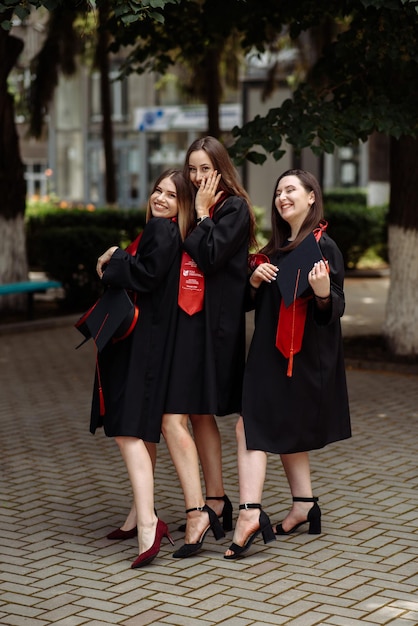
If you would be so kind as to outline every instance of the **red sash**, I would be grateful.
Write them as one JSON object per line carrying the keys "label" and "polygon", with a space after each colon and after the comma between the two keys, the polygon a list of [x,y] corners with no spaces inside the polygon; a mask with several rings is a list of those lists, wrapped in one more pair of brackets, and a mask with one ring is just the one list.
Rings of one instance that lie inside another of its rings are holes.
{"label": "red sash", "polygon": [[129,253],[133,256],[135,256],[137,252],[137,249],[139,245],[143,232],[142,232],[127,246],[128,247],[124,250]]}
{"label": "red sash", "polygon": [[190,316],[203,310],[204,301],[205,281],[204,275],[195,262],[186,251],[183,251],[181,260],[178,299],[178,306]]}
{"label": "red sash", "polygon": [[[191,316],[203,310],[204,305],[205,279],[204,275],[190,255],[185,251],[183,251],[181,260],[180,271],[178,297],[178,304],[181,309]],[[216,205],[209,208],[209,214],[212,219]],[[217,204],[225,199],[221,197]]]}
{"label": "red sash", "polygon": [[281,302],[277,327],[276,336],[276,347],[288,360],[287,376],[291,377],[293,373],[293,360],[294,354],[300,352],[302,344],[307,311],[308,302],[309,298],[296,298],[300,272],[299,270],[295,286],[294,297],[292,304],[288,307],[285,306],[283,298]]}
{"label": "red sash", "polygon": [[[300,298],[296,297],[298,286],[300,273],[300,269],[296,279],[293,302],[287,308],[282,297],[278,322],[276,334],[276,347],[288,360],[287,376],[292,378],[293,370],[293,357],[301,350],[305,326],[308,303],[310,297]],[[322,234],[326,229],[328,225],[324,220],[313,232],[317,242],[321,238]]]}

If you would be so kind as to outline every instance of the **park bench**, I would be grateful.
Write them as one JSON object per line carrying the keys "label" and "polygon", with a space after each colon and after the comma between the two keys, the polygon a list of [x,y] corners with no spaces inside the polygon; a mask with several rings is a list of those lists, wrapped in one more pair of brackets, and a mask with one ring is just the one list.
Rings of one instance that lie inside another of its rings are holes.
{"label": "park bench", "polygon": [[0,285],[0,296],[5,295],[12,295],[26,293],[27,295],[27,313],[28,319],[33,319],[34,307],[34,293],[44,293],[50,289],[62,288],[62,284],[58,281],[52,280],[29,280],[27,281],[21,281],[12,283],[8,283]]}

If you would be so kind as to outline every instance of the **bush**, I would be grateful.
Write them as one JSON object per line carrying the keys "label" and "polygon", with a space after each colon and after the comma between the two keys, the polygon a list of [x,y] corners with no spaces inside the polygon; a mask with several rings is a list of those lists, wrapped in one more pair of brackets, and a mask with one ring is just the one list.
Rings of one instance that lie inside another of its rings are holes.
{"label": "bush", "polygon": [[346,268],[355,268],[361,258],[369,249],[373,249],[382,259],[387,260],[387,217],[388,209],[386,205],[382,206],[368,207],[362,204],[352,203],[333,203],[326,201],[324,211],[326,220],[330,223],[327,232],[335,240],[343,255]]}
{"label": "bush", "polygon": [[362,190],[358,188],[343,188],[339,189],[334,189],[328,190],[323,193],[324,204],[347,204],[354,205],[352,204],[361,205],[366,207],[367,203],[367,192]]}
{"label": "bush", "polygon": [[92,304],[101,292],[101,283],[95,271],[98,256],[113,244],[124,247],[135,238],[145,223],[145,211],[126,211],[107,209],[91,212],[83,210],[66,210],[58,209],[40,214],[30,214],[27,218],[27,245],[29,266],[43,271],[50,277],[63,282],[65,294],[64,306],[68,309],[83,309]]}

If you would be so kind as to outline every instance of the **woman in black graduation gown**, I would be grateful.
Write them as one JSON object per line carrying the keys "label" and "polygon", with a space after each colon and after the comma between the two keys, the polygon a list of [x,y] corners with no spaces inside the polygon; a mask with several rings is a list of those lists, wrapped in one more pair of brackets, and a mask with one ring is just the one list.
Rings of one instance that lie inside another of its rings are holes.
{"label": "woman in black graduation gown", "polygon": [[[132,487],[137,518],[139,555],[132,565],[134,569],[150,562],[158,553],[162,537],[169,537],[167,525],[158,519],[154,511],[153,470],[151,458],[147,449],[147,442],[155,443],[159,442],[165,394],[168,382],[170,360],[174,345],[177,311],[177,294],[182,240],[190,228],[193,202],[189,184],[180,171],[170,170],[163,173],[155,183],[147,206],[147,222],[134,255],[117,247],[111,247],[98,259],[97,270],[104,284],[110,287],[123,287],[133,293],[140,311],[138,321],[131,335],[121,341],[108,344],[99,355],[93,398],[90,429],[93,434],[99,426],[103,426],[106,435],[115,438],[127,468]],[[100,406],[99,385],[103,392],[104,414]]]}
{"label": "woman in black graduation gown", "polygon": [[[187,152],[184,173],[189,177],[196,191],[195,207],[197,216],[197,226],[184,241],[184,249],[197,265],[193,275],[196,295],[203,294],[203,285],[198,285],[200,272],[204,275],[204,294],[202,309],[191,314],[181,302],[183,291],[180,283],[180,303],[175,347],[162,430],[179,477],[184,494],[187,515],[185,543],[173,556],[179,558],[191,556],[201,548],[206,531],[211,527],[217,539],[224,535],[217,516],[223,514],[224,530],[232,529],[232,507],[224,492],[222,480],[221,442],[214,415],[222,416],[241,411],[242,380],[245,357],[245,315],[244,300],[246,287],[248,250],[254,239],[254,219],[249,198],[242,186],[225,147],[213,137],[205,137],[192,143]],[[199,456],[202,462],[207,493],[203,498],[199,469]],[[188,428],[189,416],[192,423],[194,439],[190,435]],[[225,512],[228,505],[228,520]],[[210,508],[204,501],[210,501]]]}
{"label": "woman in black graduation gown", "polygon": [[255,329],[249,352],[244,379],[242,416],[237,423],[238,458],[240,493],[240,511],[231,547],[224,556],[228,559],[240,558],[247,550],[256,536],[262,532],[265,543],[275,538],[267,515],[260,509],[268,453],[280,454],[293,499],[293,506],[281,524],[276,525],[276,535],[288,534],[305,523],[309,523],[309,534],[321,533],[321,512],[312,491],[308,452],[351,436],[350,421],[340,321],[345,306],[343,288],[344,265],[342,256],[335,243],[324,231],[322,196],[319,184],[313,175],[302,170],[289,170],[280,176],[276,183],[272,206],[272,236],[264,251],[266,257],[260,259],[249,280],[249,295],[255,307]]}

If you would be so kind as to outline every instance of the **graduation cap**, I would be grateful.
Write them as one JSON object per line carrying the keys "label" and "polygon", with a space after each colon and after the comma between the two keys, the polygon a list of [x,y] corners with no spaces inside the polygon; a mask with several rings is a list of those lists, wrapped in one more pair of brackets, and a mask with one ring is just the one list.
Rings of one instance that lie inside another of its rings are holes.
{"label": "graduation cap", "polygon": [[92,337],[100,353],[110,340],[117,341],[126,338],[132,331],[135,325],[139,315],[139,309],[132,301],[125,289],[115,288],[108,288],[92,307],[86,311],[76,323],[75,327],[86,338],[76,347],[78,348]]}
{"label": "graduation cap", "polygon": [[309,233],[306,238],[283,259],[279,264],[279,271],[277,277],[277,284],[283,299],[286,307],[289,307],[295,298],[301,297],[309,288],[308,275],[315,262],[322,260],[323,256],[316,239],[314,233]]}

